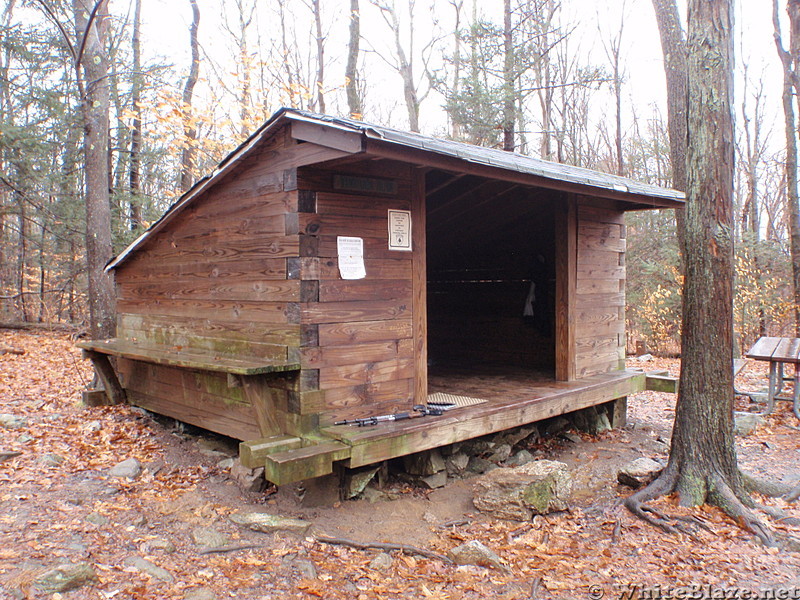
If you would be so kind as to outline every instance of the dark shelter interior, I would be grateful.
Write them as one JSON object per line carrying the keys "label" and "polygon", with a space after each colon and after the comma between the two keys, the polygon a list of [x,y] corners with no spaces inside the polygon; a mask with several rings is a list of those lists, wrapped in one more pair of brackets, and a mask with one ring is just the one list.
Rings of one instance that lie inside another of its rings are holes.
{"label": "dark shelter interior", "polygon": [[430,171],[427,176],[427,279],[429,372],[434,376],[444,370],[469,370],[472,374],[494,373],[505,369],[530,372],[552,379],[555,366],[555,228],[553,204],[558,198],[558,192],[469,176],[456,176],[440,171]]}

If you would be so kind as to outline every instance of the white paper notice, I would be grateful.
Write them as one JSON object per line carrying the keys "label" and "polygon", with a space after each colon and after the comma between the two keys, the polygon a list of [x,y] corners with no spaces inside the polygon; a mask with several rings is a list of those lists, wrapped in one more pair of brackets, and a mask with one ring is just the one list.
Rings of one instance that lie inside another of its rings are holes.
{"label": "white paper notice", "polygon": [[363,253],[363,239],[356,237],[346,237],[338,236],[337,241],[338,264],[341,277],[346,280],[361,279],[366,276]]}
{"label": "white paper notice", "polygon": [[389,250],[408,251],[412,251],[411,240],[411,211],[390,209],[388,211],[388,220]]}

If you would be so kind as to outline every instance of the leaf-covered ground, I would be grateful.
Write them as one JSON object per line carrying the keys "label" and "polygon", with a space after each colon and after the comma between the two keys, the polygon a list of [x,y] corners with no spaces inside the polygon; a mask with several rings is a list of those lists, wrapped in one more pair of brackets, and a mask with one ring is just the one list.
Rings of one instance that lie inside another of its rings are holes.
{"label": "leaf-covered ground", "polygon": [[[470,481],[456,481],[444,490],[427,493],[404,486],[393,491],[394,500],[345,502],[328,508],[307,509],[267,495],[242,494],[230,480],[226,469],[194,439],[129,407],[85,408],[80,402],[80,392],[92,375],[67,334],[0,330],[0,348],[23,350],[24,354],[0,353],[0,413],[20,419],[0,428],[0,453],[21,453],[0,464],[0,597],[38,597],[30,582],[42,570],[62,563],[85,561],[95,566],[97,582],[59,595],[64,598],[192,598],[449,598],[565,599],[637,597],[627,594],[644,585],[642,597],[666,597],[665,592],[686,585],[688,597],[746,597],[743,590],[786,589],[787,598],[800,597],[800,556],[762,547],[714,508],[680,509],[668,498],[657,506],[666,513],[692,515],[711,527],[697,531],[697,538],[664,535],[630,516],[619,504],[630,490],[618,486],[612,477],[620,463],[640,455],[665,458],[675,398],[667,394],[644,393],[630,399],[629,428],[547,446],[548,457],[569,463],[580,489],[573,510],[524,523],[489,520],[470,507]],[[800,479],[800,431],[787,403],[779,403],[775,413],[754,433],[740,440],[740,460],[747,469],[786,480]],[[312,535],[342,535],[364,541],[410,543],[441,554],[466,540],[480,540],[500,556],[508,570],[453,566],[433,559],[395,554],[384,571],[370,564],[378,553],[318,543]],[[308,519],[315,523],[308,538],[259,534],[238,528],[227,516],[241,510],[264,510]],[[229,544],[258,546],[219,554],[201,554],[196,537],[202,527],[223,535]],[[132,456],[146,467],[135,481],[108,477],[110,467]],[[764,367],[753,363],[737,380],[739,389],[757,390],[765,385]],[[630,361],[633,368],[677,370],[676,360],[655,359],[645,363]],[[128,565],[137,556],[164,570],[160,578]],[[312,562],[316,572],[294,567]],[[800,517],[798,508],[784,506],[794,517]],[[743,399],[740,409],[753,409]]]}

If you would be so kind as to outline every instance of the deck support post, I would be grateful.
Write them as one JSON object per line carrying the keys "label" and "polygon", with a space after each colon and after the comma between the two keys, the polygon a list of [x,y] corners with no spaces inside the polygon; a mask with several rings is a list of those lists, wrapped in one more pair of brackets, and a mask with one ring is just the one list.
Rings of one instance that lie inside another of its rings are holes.
{"label": "deck support post", "polygon": [[104,404],[111,405],[122,404],[127,402],[126,394],[109,359],[108,355],[101,353],[88,350],[83,350],[83,356],[91,361],[98,377],[103,385],[107,402],[98,402],[98,398],[97,394],[88,393],[83,396],[89,405],[95,406]]}
{"label": "deck support post", "polygon": [[613,429],[619,429],[624,428],[627,424],[627,396],[610,401],[605,405],[610,423]]}

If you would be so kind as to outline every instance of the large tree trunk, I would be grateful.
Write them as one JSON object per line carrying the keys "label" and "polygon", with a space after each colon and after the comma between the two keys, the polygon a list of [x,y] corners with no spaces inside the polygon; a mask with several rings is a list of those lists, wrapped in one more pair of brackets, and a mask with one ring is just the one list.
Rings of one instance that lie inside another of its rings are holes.
{"label": "large tree trunk", "polygon": [[682,368],[669,468],[677,472],[676,488],[684,505],[701,504],[718,492],[715,477],[726,483],[738,494],[740,485],[733,431],[732,325],[733,321],[733,183],[734,175],[732,6],[731,0],[693,0],[690,4],[687,52],[688,95],[692,100],[688,108],[688,150],[686,158],[687,202],[685,221],[686,247],[691,249],[684,258],[685,278],[682,338]]}
{"label": "large tree trunk", "polygon": [[186,191],[191,187],[195,173],[196,163],[196,147],[197,131],[192,118],[192,107],[193,91],[199,77],[200,56],[199,51],[198,33],[200,14],[197,0],[189,0],[191,5],[193,18],[190,27],[190,47],[192,59],[189,74],[184,86],[182,102],[182,109],[184,113],[184,147],[182,153],[180,186],[182,191]]}
{"label": "large tree trunk", "polygon": [[788,8],[790,23],[790,52],[785,50],[782,42],[777,0],[773,0],[773,19],[775,44],[783,67],[783,79],[782,98],[786,144],[786,157],[785,166],[787,187],[786,192],[786,216],[788,223],[793,279],[793,295],[795,307],[795,333],[800,336],[800,211],[798,195],[798,177],[797,173],[798,159],[796,121],[793,99],[793,89],[799,92],[797,69],[800,58],[800,0],[788,0]]}
{"label": "large tree trunk", "polygon": [[[686,62],[686,44],[678,10],[676,0],[652,0],[658,25],[661,40],[667,89],[668,122],[670,157],[672,172],[672,185],[676,190],[686,191],[687,109],[688,104]],[[685,252],[684,241],[684,211],[679,208],[676,212],[676,220],[678,240],[682,258]]]}
{"label": "large tree trunk", "polygon": [[682,364],[676,414],[668,465],[658,479],[626,500],[626,506],[635,514],[655,525],[674,532],[678,527],[649,511],[643,503],[664,494],[676,492],[682,505],[691,506],[709,503],[720,507],[738,522],[755,533],[766,543],[773,543],[773,536],[749,508],[754,505],[747,491],[752,486],[752,478],[745,478],[738,469],[733,424],[732,332],[734,136],[732,111],[733,87],[732,0],[690,0],[688,14],[687,59],[688,93],[692,100],[688,108],[688,149],[686,159],[687,186],[685,280],[682,338]]}
{"label": "large tree trunk", "polygon": [[360,38],[360,19],[359,0],[350,0],[350,12],[349,35],[348,50],[345,74],[346,82],[346,93],[348,104],[349,113],[352,118],[360,119],[363,113],[363,109],[360,95],[358,87],[358,81],[357,66],[359,54]]}
{"label": "large tree trunk", "polygon": [[78,57],[83,71],[83,84],[81,103],[84,127],[85,182],[86,206],[86,242],[90,327],[92,338],[112,338],[115,330],[115,305],[113,283],[110,275],[103,270],[112,255],[111,216],[109,199],[108,146],[109,114],[108,60],[105,52],[104,33],[104,21],[107,17],[105,0],[97,4],[94,11],[81,0],[73,0],[77,45],[84,50]]}

